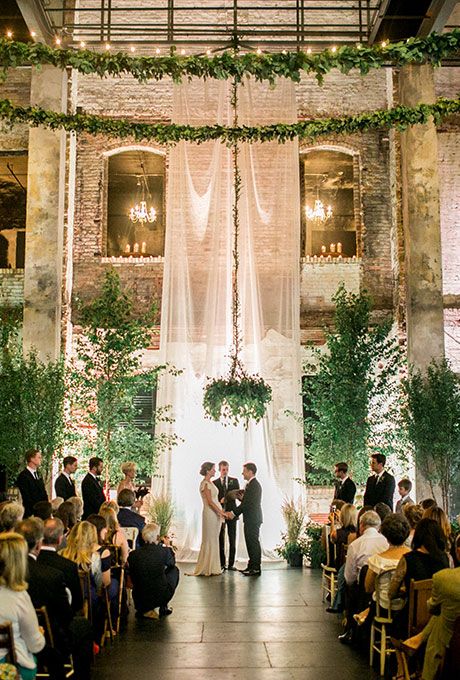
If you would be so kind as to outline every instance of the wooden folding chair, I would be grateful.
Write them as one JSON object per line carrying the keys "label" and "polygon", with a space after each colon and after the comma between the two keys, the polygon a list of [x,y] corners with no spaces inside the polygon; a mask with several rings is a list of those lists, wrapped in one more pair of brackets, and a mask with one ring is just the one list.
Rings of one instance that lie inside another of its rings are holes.
{"label": "wooden folding chair", "polygon": [[[40,626],[43,628],[47,646],[53,649],[55,646],[54,638],[47,610],[45,606],[36,609],[37,618]],[[64,663],[65,675],[66,678],[71,678],[74,674],[74,669],[72,656],[70,654],[67,663]],[[39,666],[36,677],[39,678],[51,678],[52,676],[49,670]]]}
{"label": "wooden folding chair", "polygon": [[88,619],[91,624],[92,622],[92,614],[91,591],[91,583],[90,572],[79,569],[79,573],[80,585],[82,593],[83,601],[83,616]]}
{"label": "wooden folding chair", "polygon": [[388,630],[392,623],[391,602],[389,600],[389,608],[385,616],[380,605],[380,598],[381,578],[390,579],[395,570],[388,570],[375,577],[375,595],[376,613],[371,624],[369,665],[373,666],[374,652],[379,653],[379,667],[380,675],[384,677],[385,671],[386,659],[389,654],[397,651],[390,645],[391,639]]}
{"label": "wooden folding chair", "polygon": [[12,665],[17,665],[16,656],[14,644],[14,640],[12,624],[13,623],[7,622],[0,625],[0,648],[5,649],[6,653],[4,661],[9,663]]}
{"label": "wooden folding chair", "polygon": [[330,595],[331,607],[334,600],[335,593],[337,586],[337,570],[334,565],[336,560],[336,545],[330,543],[330,526],[325,526],[326,560],[325,564],[321,564],[322,572],[322,601],[324,602],[329,594]]}
{"label": "wooden folding chair", "polygon": [[113,642],[114,632],[112,622],[112,618],[110,608],[110,601],[107,587],[103,587],[101,597],[103,601],[104,613],[104,626],[100,644],[101,649],[104,646],[107,639],[110,639],[110,642]]}
{"label": "wooden folding chair", "polygon": [[[407,638],[414,636],[423,630],[431,616],[428,605],[428,600],[430,599],[432,590],[432,579],[416,581],[410,580],[408,606],[408,629]],[[404,676],[404,680],[410,680],[411,676],[409,670],[408,660],[406,652],[401,647],[401,641],[397,641],[397,653],[402,665]]]}
{"label": "wooden folding chair", "polygon": [[122,530],[125,534],[130,549],[135,549],[136,545],[136,543],[139,533],[139,531],[137,527],[121,527]]}
{"label": "wooden folding chair", "polygon": [[111,568],[112,574],[116,574],[118,576],[117,580],[119,581],[119,589],[116,621],[112,623],[116,623],[113,628],[114,633],[118,634],[120,629],[120,624],[123,598],[123,594],[125,590],[125,568],[121,560],[121,547],[111,544],[106,544],[105,547],[111,552]]}

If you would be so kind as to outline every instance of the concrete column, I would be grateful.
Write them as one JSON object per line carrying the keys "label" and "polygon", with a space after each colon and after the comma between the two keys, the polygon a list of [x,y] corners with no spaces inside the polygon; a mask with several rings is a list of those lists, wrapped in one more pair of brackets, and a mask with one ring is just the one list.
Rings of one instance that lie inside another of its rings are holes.
{"label": "concrete column", "polygon": [[[408,357],[409,365],[423,371],[431,361],[444,357],[444,336],[440,215],[437,137],[436,125],[431,120],[425,125],[417,125],[409,128],[401,134],[402,190],[406,269],[406,292],[407,308],[406,312]],[[402,68],[400,74],[400,102],[408,106],[414,106],[422,102],[432,104],[435,100],[433,67],[429,65],[410,65]],[[429,487],[416,470],[417,500],[432,495]]]}
{"label": "concrete column", "polygon": [[[25,353],[34,346],[42,360],[47,358],[54,359],[59,356],[61,340],[61,291],[63,259],[64,202],[66,136],[64,131],[53,131],[43,128],[31,128],[29,132],[29,150],[26,237],[23,340]],[[65,71],[49,66],[42,66],[40,70],[33,70],[31,86],[31,104],[56,111],[65,111],[67,96],[67,76]]]}
{"label": "concrete column", "polygon": [[[435,125],[432,120],[425,125],[417,125],[409,128],[401,134],[403,216],[406,262],[408,361],[417,368],[423,370],[433,358],[440,359],[444,354],[444,339],[440,213],[437,138]],[[435,98],[433,67],[429,65],[410,65],[402,68],[400,75],[400,100],[403,105],[414,106],[422,102],[433,103]]]}

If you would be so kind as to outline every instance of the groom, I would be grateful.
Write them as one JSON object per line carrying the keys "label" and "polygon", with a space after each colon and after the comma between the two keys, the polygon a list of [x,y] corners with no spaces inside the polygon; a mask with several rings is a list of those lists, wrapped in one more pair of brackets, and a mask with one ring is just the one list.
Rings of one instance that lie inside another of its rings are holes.
{"label": "groom", "polygon": [[261,550],[259,538],[260,526],[263,521],[261,505],[262,493],[262,488],[255,476],[257,472],[257,466],[253,463],[249,462],[243,465],[242,475],[246,482],[247,482],[242,502],[234,511],[225,514],[230,520],[242,514],[244,523],[244,535],[249,558],[247,569],[240,571],[245,576],[259,576],[261,573]]}

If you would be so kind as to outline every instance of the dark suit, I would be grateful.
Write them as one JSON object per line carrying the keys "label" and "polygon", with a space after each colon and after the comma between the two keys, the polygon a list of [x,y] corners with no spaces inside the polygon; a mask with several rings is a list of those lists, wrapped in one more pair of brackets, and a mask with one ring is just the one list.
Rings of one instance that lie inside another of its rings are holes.
{"label": "dark suit", "polygon": [[371,475],[367,480],[366,487],[364,495],[363,504],[373,506],[381,502],[387,504],[393,511],[393,499],[396,485],[395,478],[385,470],[377,483],[377,475]]}
{"label": "dark suit", "polygon": [[245,540],[249,558],[248,565],[249,570],[260,571],[261,565],[261,550],[259,538],[260,529],[263,519],[261,506],[262,492],[261,485],[254,476],[247,484],[242,502],[234,511],[235,516],[243,515]]}
{"label": "dark suit", "polygon": [[343,500],[345,503],[349,503],[353,504],[356,492],[356,484],[348,476],[342,483],[339,479],[335,483],[335,487],[334,500]]}
{"label": "dark suit", "polygon": [[70,590],[72,597],[72,601],[71,606],[74,613],[79,612],[83,606],[83,601],[78,571],[78,567],[76,563],[62,556],[54,550],[50,550],[42,548],[38,557],[38,564],[58,570],[62,573],[66,587]]}
{"label": "dark suit", "polygon": [[157,607],[165,608],[173,596],[179,581],[179,571],[175,565],[175,559],[173,550],[165,546],[154,544],[147,544],[130,553],[128,558],[129,572],[133,587],[132,593],[136,611],[142,614]]}
{"label": "dark suit", "polygon": [[101,483],[101,482],[88,472],[82,482],[81,488],[84,507],[83,514],[83,519],[85,519],[92,514],[98,514],[100,507],[106,500]]}
{"label": "dark suit", "polygon": [[136,543],[136,547],[139,548],[144,542],[142,538],[142,531],[145,525],[145,520],[142,516],[137,513],[126,507],[121,507],[118,513],[118,521],[121,527],[135,527],[139,529],[139,534]]}
{"label": "dark suit", "polygon": [[48,497],[43,480],[40,476],[37,480],[26,467],[18,476],[16,484],[20,491],[24,508],[24,518],[31,516],[33,513],[33,508],[36,503],[40,501],[48,501]]}
{"label": "dark suit", "polygon": [[[229,543],[229,554],[228,567],[234,566],[236,547],[236,529],[238,517],[234,519],[225,521],[222,525],[219,537],[220,556],[221,566],[223,569],[226,563],[225,550],[225,532],[227,528]],[[226,489],[220,477],[213,481],[219,492],[219,501],[224,498],[224,502],[222,506],[224,511],[230,511],[234,512],[236,508],[236,501],[226,498],[227,492],[240,489],[238,478],[226,477]]]}
{"label": "dark suit", "polygon": [[65,474],[61,473],[57,478],[54,485],[56,496],[63,498],[64,501],[68,500],[71,497],[76,496],[76,490],[74,481],[69,479]]}

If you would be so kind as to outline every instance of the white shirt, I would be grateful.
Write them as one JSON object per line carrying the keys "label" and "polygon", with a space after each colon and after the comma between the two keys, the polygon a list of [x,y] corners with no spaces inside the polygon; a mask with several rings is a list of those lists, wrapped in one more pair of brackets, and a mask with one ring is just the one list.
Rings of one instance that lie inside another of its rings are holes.
{"label": "white shirt", "polygon": [[30,468],[32,467],[27,466],[27,470],[31,473],[34,478],[37,478],[38,476],[38,470],[36,469]]}
{"label": "white shirt", "polygon": [[62,472],[63,476],[64,474],[68,479],[70,483],[72,481],[69,473],[67,473],[64,469]]}
{"label": "white shirt", "polygon": [[388,549],[389,545],[385,537],[377,531],[373,526],[366,529],[362,535],[351,543],[348,548],[345,565],[345,580],[349,586],[358,580],[359,574],[362,567],[368,563],[368,558],[372,555],[383,552]]}
{"label": "white shirt", "polygon": [[[25,668],[32,669],[36,667],[33,655],[42,650],[45,645],[45,638],[39,630],[39,625],[36,613],[29,595],[26,590],[20,591],[14,591],[4,586],[0,586],[0,624],[8,622],[12,623],[15,650],[18,663]],[[0,659],[6,655],[6,649],[0,649]]]}

